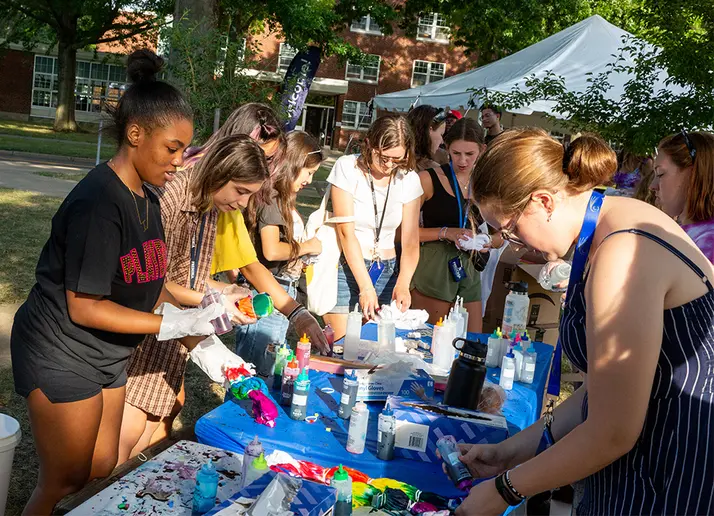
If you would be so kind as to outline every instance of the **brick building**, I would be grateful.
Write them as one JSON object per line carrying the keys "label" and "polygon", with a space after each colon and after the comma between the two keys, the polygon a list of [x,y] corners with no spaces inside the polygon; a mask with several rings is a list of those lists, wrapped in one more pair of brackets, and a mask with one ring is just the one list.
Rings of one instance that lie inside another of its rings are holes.
{"label": "brick building", "polygon": [[[383,35],[379,28],[368,16],[354,22],[345,34],[345,39],[373,57],[371,66],[356,66],[346,63],[340,65],[337,58],[333,57],[323,60],[313,83],[298,127],[320,138],[323,144],[335,148],[344,149],[350,139],[359,139],[372,120],[368,116],[367,103],[373,96],[418,86],[463,72],[473,67],[476,58],[466,56],[463,48],[454,48],[449,42],[449,29],[438,14],[429,14],[420,18],[416,34],[409,35],[396,28],[392,35]],[[281,83],[295,51],[270,33],[256,38],[258,70],[250,70],[258,79]]]}
{"label": "brick building", "polygon": [[[354,22],[345,34],[346,39],[371,57],[372,62],[364,66],[340,64],[335,56],[322,61],[298,126],[320,138],[324,145],[343,149],[351,139],[359,139],[371,122],[366,104],[374,95],[401,90],[435,81],[473,68],[474,58],[467,57],[462,48],[454,48],[449,42],[449,29],[438,14],[429,14],[420,18],[417,33],[409,35],[398,29],[391,35],[383,35],[380,29],[368,16]],[[27,119],[31,117],[54,118],[57,99],[57,58],[42,51],[28,52],[21,47],[12,45],[0,53],[0,116]],[[96,122],[102,99],[117,99],[127,82],[122,48],[101,46],[96,53],[79,51],[77,57],[76,114],[77,121]],[[295,51],[271,34],[263,34],[252,41],[259,50],[254,68],[245,71],[259,79],[280,85]]]}

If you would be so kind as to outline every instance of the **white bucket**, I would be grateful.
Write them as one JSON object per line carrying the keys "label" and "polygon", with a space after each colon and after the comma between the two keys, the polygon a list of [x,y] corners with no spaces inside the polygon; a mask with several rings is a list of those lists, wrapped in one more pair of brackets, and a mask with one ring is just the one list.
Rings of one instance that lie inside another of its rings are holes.
{"label": "white bucket", "polygon": [[17,420],[5,414],[0,414],[0,514],[5,514],[5,509],[12,468],[15,447],[20,442],[21,436],[20,426]]}

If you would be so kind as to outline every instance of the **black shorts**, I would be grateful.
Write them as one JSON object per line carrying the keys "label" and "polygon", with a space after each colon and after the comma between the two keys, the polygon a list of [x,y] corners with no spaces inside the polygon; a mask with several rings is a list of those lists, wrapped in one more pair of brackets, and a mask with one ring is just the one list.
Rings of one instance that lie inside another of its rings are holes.
{"label": "black shorts", "polygon": [[51,403],[62,403],[78,401],[88,399],[98,394],[104,389],[119,388],[127,384],[126,368],[114,379],[105,383],[98,383],[88,379],[60,365],[49,356],[38,353],[34,350],[32,344],[22,337],[14,324],[11,339],[12,365],[15,389],[18,394],[26,398],[36,389],[40,389]]}

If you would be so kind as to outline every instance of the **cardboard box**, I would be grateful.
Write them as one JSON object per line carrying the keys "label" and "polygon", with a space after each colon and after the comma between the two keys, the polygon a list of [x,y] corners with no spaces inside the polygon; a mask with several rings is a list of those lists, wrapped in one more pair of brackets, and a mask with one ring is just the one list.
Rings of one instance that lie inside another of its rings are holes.
{"label": "cardboard box", "polygon": [[390,396],[401,396],[408,399],[421,400],[425,398],[434,398],[434,380],[426,371],[419,369],[414,373],[407,376],[395,375],[384,375],[376,373],[370,374],[369,370],[361,369],[346,370],[345,373],[356,374],[359,383],[356,401],[384,401]]}
{"label": "cardboard box", "polygon": [[[303,479],[302,487],[290,506],[290,510],[297,516],[328,516],[332,514],[336,499],[336,492],[334,488]],[[257,499],[277,474],[271,470],[253,483],[214,508],[205,515],[208,516],[219,516],[225,510],[224,514],[235,514],[234,508],[230,507],[240,498]]]}
{"label": "cardboard box", "polygon": [[436,454],[436,441],[446,435],[452,435],[460,443],[480,444],[501,442],[509,436],[506,419],[502,416],[495,416],[489,414],[410,400],[395,396],[388,398],[396,419],[396,435],[395,456],[426,462],[436,462],[440,460]]}

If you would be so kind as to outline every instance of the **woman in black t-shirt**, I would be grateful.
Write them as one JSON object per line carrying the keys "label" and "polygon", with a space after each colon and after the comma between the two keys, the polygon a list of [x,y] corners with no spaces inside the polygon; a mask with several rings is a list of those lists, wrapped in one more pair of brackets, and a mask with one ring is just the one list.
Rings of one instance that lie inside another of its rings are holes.
{"label": "woman in black t-shirt", "polygon": [[[158,200],[143,184],[163,186],[182,163],[182,153],[193,137],[192,110],[175,87],[154,79],[163,61],[148,50],[133,52],[128,61],[128,73],[132,82],[113,112],[119,143],[118,151],[109,162],[98,165],[71,191],[53,218],[50,236],[42,251],[36,270],[36,283],[15,318],[11,340],[12,362],[16,392],[27,398],[30,420],[40,464],[39,480],[24,514],[50,514],[55,504],[65,496],[80,489],[88,480],[109,475],[116,464],[126,381],[126,362],[131,352],[146,334],[159,333],[163,317],[152,312],[161,302],[173,300],[163,287],[166,270],[166,249]],[[194,345],[202,338],[186,338],[186,345]]]}
{"label": "woman in black t-shirt", "polygon": [[[318,142],[306,132],[294,131],[288,134],[285,155],[275,170],[272,198],[263,206],[254,198],[250,199],[246,213],[246,224],[253,240],[259,261],[274,275],[278,283],[294,298],[302,269],[302,256],[320,254],[322,250],[321,242],[315,237],[306,241],[301,241],[304,228],[302,219],[296,209],[296,197],[301,190],[312,182],[312,177],[324,159]],[[259,374],[269,375],[272,365],[266,355],[266,347],[272,343],[283,343],[289,326],[287,317],[277,311],[253,325],[236,328],[236,352],[245,360],[254,364]]]}

